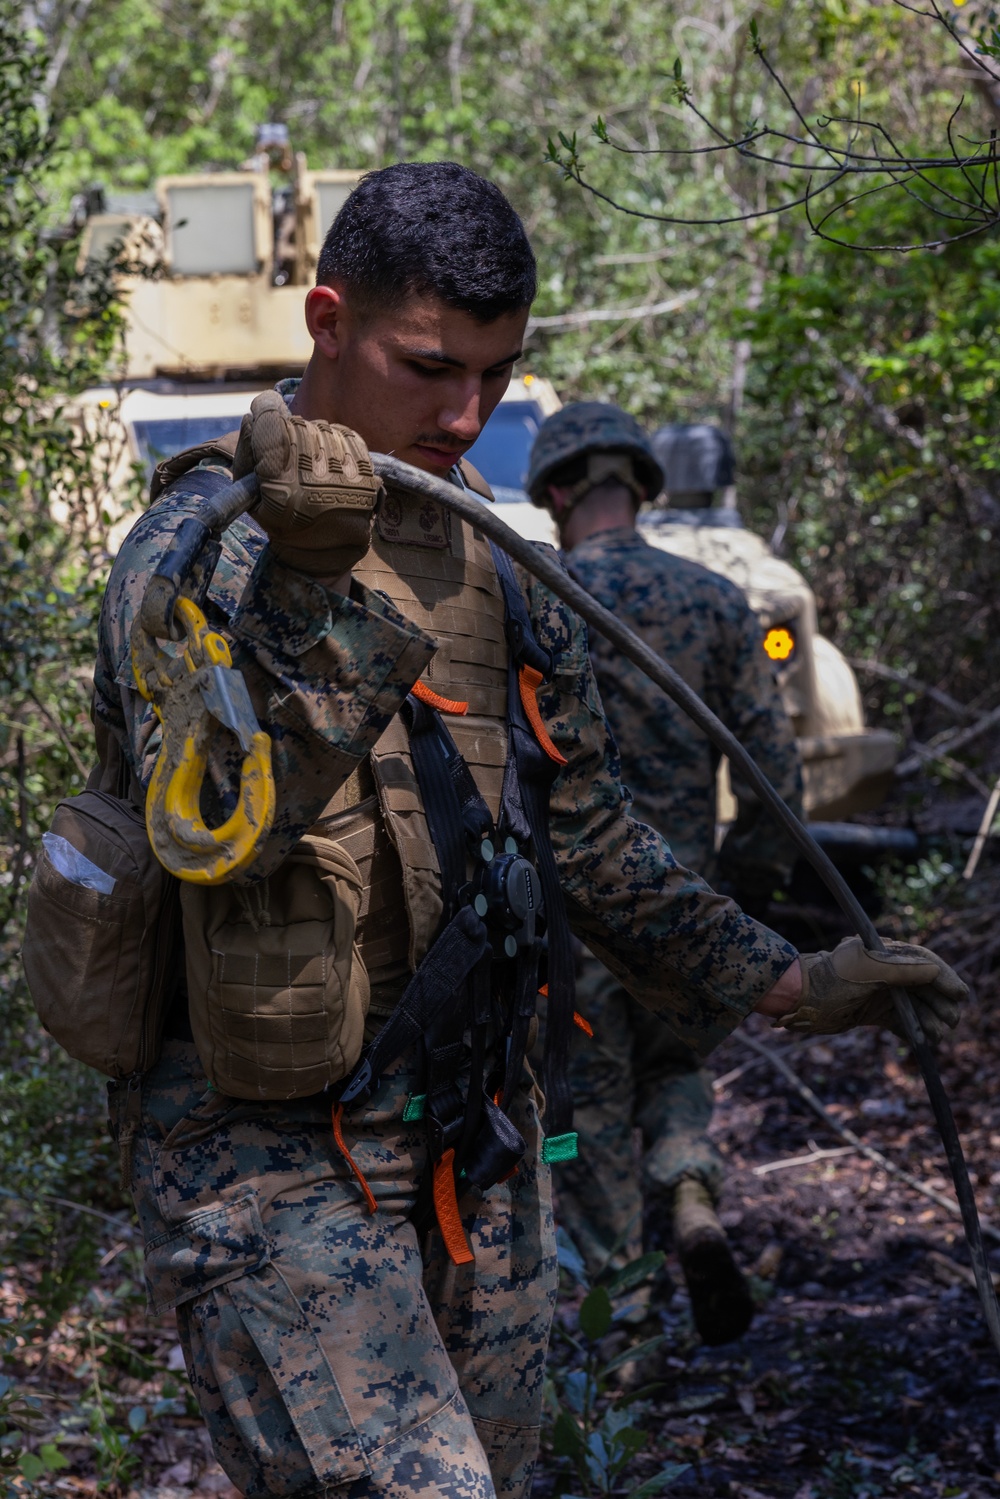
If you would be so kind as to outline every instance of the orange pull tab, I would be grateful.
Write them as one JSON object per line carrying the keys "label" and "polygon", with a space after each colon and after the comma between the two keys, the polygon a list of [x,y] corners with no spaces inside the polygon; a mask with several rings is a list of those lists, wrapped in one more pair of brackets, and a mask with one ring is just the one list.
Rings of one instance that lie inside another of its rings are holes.
{"label": "orange pull tab", "polygon": [[[594,1034],[593,1028],[584,1016],[579,1012],[574,1009],[572,1018],[575,1025],[586,1035],[592,1039]],[[547,983],[538,988],[539,997],[548,998],[549,987]]]}
{"label": "orange pull tab", "polygon": [[332,1109],[332,1121],[334,1137],[338,1148],[362,1190],[369,1212],[373,1215],[377,1210],[377,1202],[370,1187],[346,1146],[342,1131],[341,1123],[343,1111],[343,1104],[338,1102]]}
{"label": "orange pull tab", "polygon": [[474,1256],[467,1239],[459,1212],[453,1167],[455,1151],[449,1147],[435,1164],[433,1175],[433,1194],[436,1216],[445,1246],[451,1260],[456,1266],[474,1262]]}
{"label": "orange pull tab", "polygon": [[458,716],[467,715],[469,706],[468,702],[448,699],[436,693],[424,681],[417,681],[411,689],[413,696],[426,705],[433,708],[442,713]]}
{"label": "orange pull tab", "polygon": [[537,702],[537,689],[544,680],[541,673],[537,669],[523,665],[519,670],[518,678],[521,701],[530,724],[540,745],[547,756],[560,766],[568,764],[566,758],[557,750],[544,725]]}

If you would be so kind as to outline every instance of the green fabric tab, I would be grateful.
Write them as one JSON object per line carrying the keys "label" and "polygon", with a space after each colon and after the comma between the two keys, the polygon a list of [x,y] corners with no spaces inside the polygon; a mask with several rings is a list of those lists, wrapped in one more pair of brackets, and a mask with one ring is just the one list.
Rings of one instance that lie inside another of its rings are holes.
{"label": "green fabric tab", "polygon": [[544,1163],[555,1163],[573,1160],[578,1157],[578,1136],[576,1132],[571,1132],[562,1135],[544,1138],[542,1146],[541,1157]]}
{"label": "green fabric tab", "polygon": [[426,1094],[409,1094],[403,1112],[403,1122],[414,1122],[422,1119],[425,1111]]}

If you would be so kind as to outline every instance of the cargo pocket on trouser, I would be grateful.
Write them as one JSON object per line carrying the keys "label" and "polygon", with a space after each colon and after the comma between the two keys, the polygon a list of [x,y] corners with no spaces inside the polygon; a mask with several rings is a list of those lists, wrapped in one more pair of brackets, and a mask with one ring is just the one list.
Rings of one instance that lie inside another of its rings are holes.
{"label": "cargo pocket on trouser", "polygon": [[303,1309],[272,1262],[255,1196],[248,1196],[199,1212],[149,1244],[146,1255],[146,1276],[155,1312],[176,1308],[191,1383],[209,1430],[216,1456],[234,1484],[250,1499],[323,1494],[328,1488],[366,1475],[371,1471],[332,1370]]}

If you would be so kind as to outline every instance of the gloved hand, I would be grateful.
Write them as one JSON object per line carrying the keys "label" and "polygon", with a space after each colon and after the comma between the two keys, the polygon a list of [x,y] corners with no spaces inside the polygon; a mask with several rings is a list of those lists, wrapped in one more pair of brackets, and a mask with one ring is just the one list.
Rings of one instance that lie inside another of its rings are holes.
{"label": "gloved hand", "polygon": [[885,954],[866,949],[860,936],[852,936],[841,941],[833,951],[799,955],[804,986],[797,1008],[776,1020],[774,1024],[809,1035],[835,1034],[860,1025],[878,1025],[903,1034],[888,988],[897,985],[908,991],[923,1030],[933,1044],[958,1023],[961,1005],[968,996],[968,987],[944,961],[923,947],[887,940]]}
{"label": "gloved hand", "polygon": [[257,395],[243,421],[232,467],[237,480],[256,470],[261,486],[261,498],[252,512],[267,533],[274,551],[284,563],[313,576],[337,578],[347,572],[369,551],[374,507],[380,487],[364,442],[352,429],[290,415],[283,398],[273,390]]}

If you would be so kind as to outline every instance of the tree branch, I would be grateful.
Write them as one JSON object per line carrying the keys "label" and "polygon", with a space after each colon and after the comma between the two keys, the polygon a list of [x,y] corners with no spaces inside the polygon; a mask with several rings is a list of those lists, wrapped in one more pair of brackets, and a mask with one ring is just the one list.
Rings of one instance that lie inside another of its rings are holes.
{"label": "tree branch", "polygon": [[601,309],[588,309],[550,316],[528,318],[528,333],[537,329],[564,330],[583,327],[591,323],[635,320],[664,314],[675,311],[703,294],[707,287],[702,286],[658,302],[636,307]]}
{"label": "tree branch", "polygon": [[856,671],[897,683],[933,700],[961,721],[967,722],[974,717],[973,710],[958,701],[942,690],[925,683],[909,674],[871,659],[851,658],[848,664]]}
{"label": "tree branch", "polygon": [[896,777],[905,777],[913,774],[925,764],[944,757],[972,742],[1000,722],[1000,706],[996,706],[970,727],[939,736],[928,744],[919,747],[916,752],[899,763],[896,768]]}

